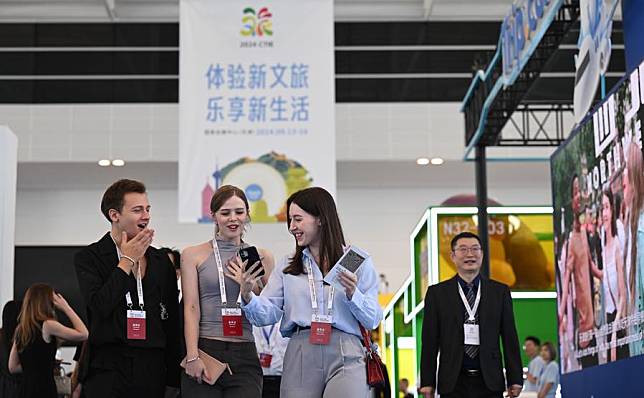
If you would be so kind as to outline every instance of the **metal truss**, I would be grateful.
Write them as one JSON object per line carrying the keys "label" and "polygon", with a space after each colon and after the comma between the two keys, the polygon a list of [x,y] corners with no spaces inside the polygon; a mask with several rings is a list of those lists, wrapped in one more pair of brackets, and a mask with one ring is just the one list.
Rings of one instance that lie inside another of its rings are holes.
{"label": "metal truss", "polygon": [[[534,52],[514,83],[502,90],[495,89],[502,73],[500,58],[495,56],[488,68],[489,73],[473,87],[467,102],[463,107],[465,117],[466,139],[468,143],[474,138],[478,130],[482,128],[482,133],[476,145],[491,146],[503,145],[508,146],[512,145],[523,146],[534,145],[538,146],[557,141],[556,137],[552,139],[539,129],[533,135],[523,127],[517,129],[520,133],[520,139],[505,139],[500,134],[510,120],[519,125],[511,116],[516,111],[526,113],[522,109],[531,109],[538,113],[537,107],[521,104],[547,63],[556,52],[563,40],[580,16],[579,0],[564,0],[563,4]],[[553,105],[555,113],[557,105]],[[536,135],[536,142],[532,142]]]}
{"label": "metal truss", "polygon": [[496,146],[555,146],[559,146],[566,138],[570,130],[570,125],[563,120],[567,113],[571,119],[574,113],[572,104],[549,104],[545,105],[537,104],[522,104],[517,107],[513,114],[509,117],[508,122],[502,131]]}

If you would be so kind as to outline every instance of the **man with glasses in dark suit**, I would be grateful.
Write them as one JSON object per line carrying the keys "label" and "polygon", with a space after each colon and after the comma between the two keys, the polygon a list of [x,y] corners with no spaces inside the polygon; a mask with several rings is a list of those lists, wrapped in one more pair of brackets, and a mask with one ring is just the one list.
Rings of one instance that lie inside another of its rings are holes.
{"label": "man with glasses in dark suit", "polygon": [[[420,393],[425,397],[434,397],[437,388],[442,398],[500,398],[506,390],[509,397],[518,397],[522,388],[523,378],[518,339],[514,319],[509,287],[480,275],[483,256],[480,238],[472,232],[462,232],[451,240],[451,259],[456,266],[457,275],[451,279],[429,287],[425,296],[422,338]],[[502,340],[506,373],[504,378],[499,339]],[[436,359],[440,352],[440,362]]]}

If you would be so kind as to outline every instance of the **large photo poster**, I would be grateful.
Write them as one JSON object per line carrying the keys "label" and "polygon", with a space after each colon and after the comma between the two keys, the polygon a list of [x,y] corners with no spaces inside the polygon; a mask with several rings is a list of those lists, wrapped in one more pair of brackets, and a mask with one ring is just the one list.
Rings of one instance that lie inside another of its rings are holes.
{"label": "large photo poster", "polygon": [[333,0],[275,0],[238,2],[234,0],[181,0],[180,5],[179,220],[186,223],[211,222],[209,204],[213,193],[220,185],[233,184],[244,190],[251,205],[250,214],[254,222],[279,222],[285,220],[285,201],[291,193],[315,184],[335,193],[335,161]]}
{"label": "large photo poster", "polygon": [[641,355],[644,349],[644,168],[642,148],[641,125],[644,94],[644,63],[625,78],[591,115],[584,120],[570,138],[551,158],[552,185],[554,214],[556,271],[561,369],[564,374]]}

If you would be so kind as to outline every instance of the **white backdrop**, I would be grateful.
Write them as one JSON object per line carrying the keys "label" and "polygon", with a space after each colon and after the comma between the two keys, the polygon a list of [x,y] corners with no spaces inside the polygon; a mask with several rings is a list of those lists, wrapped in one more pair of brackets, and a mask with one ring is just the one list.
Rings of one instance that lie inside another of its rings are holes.
{"label": "white backdrop", "polygon": [[335,193],[335,158],[333,12],[333,0],[272,0],[239,2],[235,0],[182,0],[180,4],[179,205],[179,222],[209,222],[208,204],[213,191],[223,184],[232,184],[244,189],[251,204],[251,215],[255,222],[270,222],[283,221],[285,217],[284,201],[293,192],[311,185],[321,186]]}

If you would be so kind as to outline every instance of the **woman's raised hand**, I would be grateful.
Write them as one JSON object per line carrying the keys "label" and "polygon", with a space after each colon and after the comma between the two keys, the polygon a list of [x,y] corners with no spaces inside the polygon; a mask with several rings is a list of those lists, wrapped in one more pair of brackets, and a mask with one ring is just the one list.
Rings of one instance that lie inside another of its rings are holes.
{"label": "woman's raised hand", "polygon": [[240,290],[243,300],[248,303],[252,298],[251,293],[254,287],[260,278],[259,274],[261,273],[262,269],[259,261],[255,262],[252,266],[246,269],[247,261],[242,261],[239,256],[235,256],[229,260],[227,270],[229,271],[224,275],[237,282],[240,286]]}

